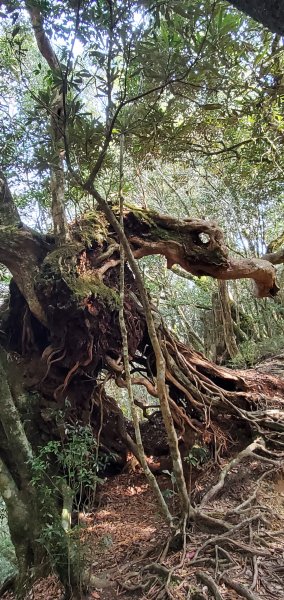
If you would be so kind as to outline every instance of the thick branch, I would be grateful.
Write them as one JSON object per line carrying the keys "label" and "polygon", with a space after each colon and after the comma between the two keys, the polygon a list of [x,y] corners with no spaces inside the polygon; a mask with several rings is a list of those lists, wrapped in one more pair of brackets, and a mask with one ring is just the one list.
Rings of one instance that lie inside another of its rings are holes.
{"label": "thick branch", "polygon": [[21,420],[11,394],[3,364],[6,359],[4,351],[0,350],[0,417],[10,451],[15,457],[19,473],[22,483],[29,481],[30,477],[29,478],[30,473],[29,462],[32,458],[32,451],[24,430]]}
{"label": "thick branch", "polygon": [[185,271],[198,276],[206,275],[222,280],[250,278],[255,282],[256,297],[275,296],[278,290],[275,280],[275,270],[271,261],[262,259],[237,259],[229,257],[222,232],[214,222],[195,219],[186,219],[182,221],[173,218],[135,209],[125,214],[125,231],[133,249],[134,256],[138,259],[146,255],[159,254],[166,256],[168,269],[175,264],[180,265]]}
{"label": "thick branch", "polygon": [[0,494],[4,500],[7,506],[13,508],[13,506],[19,502],[19,491],[11,474],[4,463],[0,456]]}
{"label": "thick branch", "polygon": [[59,62],[50,42],[44,30],[44,24],[42,16],[40,10],[37,5],[38,3],[26,1],[26,7],[30,17],[37,44],[40,52],[47,62],[49,66],[52,70],[56,70],[60,67]]}
{"label": "thick branch", "polygon": [[38,320],[44,324],[46,323],[45,315],[35,292],[35,282],[39,269],[41,263],[49,248],[49,246],[40,235],[26,227],[0,226],[0,262],[8,268],[12,275],[19,289],[23,295],[31,311]]}
{"label": "thick branch", "polygon": [[267,261],[274,265],[280,264],[284,263],[284,248],[280,250],[273,253],[268,253],[264,255],[263,255],[262,259]]}
{"label": "thick branch", "polygon": [[12,197],[12,195],[8,186],[7,181],[2,171],[0,171],[0,226],[5,226],[12,225],[16,226],[20,224],[21,220],[17,209]]}
{"label": "thick branch", "polygon": [[249,278],[253,280],[255,284],[255,295],[260,298],[265,297],[275,296],[279,290],[279,289],[276,283],[276,274],[273,265],[267,260],[254,258],[250,259],[240,259],[238,260],[230,258],[228,262],[228,266],[225,268],[219,268],[215,269],[210,267],[208,270],[208,274],[219,279],[224,280],[240,279]]}

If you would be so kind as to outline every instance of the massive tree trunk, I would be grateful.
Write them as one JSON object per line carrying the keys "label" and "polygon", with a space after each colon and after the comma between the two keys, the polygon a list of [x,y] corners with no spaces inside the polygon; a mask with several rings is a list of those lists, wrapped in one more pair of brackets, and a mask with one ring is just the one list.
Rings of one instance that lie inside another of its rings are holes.
{"label": "massive tree trunk", "polygon": [[273,32],[284,36],[284,3],[280,0],[229,0],[230,4],[232,4],[242,11],[261,23]]}

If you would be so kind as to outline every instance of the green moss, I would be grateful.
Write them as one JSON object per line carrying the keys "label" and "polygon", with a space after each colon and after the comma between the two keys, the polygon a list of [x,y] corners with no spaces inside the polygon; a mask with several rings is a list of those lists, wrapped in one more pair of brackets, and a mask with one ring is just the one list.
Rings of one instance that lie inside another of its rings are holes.
{"label": "green moss", "polygon": [[2,225],[0,226],[0,230],[1,234],[4,233],[10,233],[19,232],[19,228],[18,225],[12,224],[8,224],[10,225]]}
{"label": "green moss", "polygon": [[119,294],[113,289],[104,284],[99,278],[92,275],[85,275],[75,278],[68,280],[68,284],[74,295],[78,300],[82,300],[92,295],[93,296],[100,299],[109,306],[110,309],[113,310],[118,309],[119,305]]}
{"label": "green moss", "polygon": [[89,211],[84,214],[82,219],[80,222],[80,229],[78,232],[80,239],[86,247],[90,248],[95,241],[101,245],[106,239],[108,235],[108,229],[109,225],[104,214],[100,212]]}
{"label": "green moss", "polygon": [[155,228],[157,227],[154,218],[157,213],[155,213],[155,211],[144,210],[146,209],[137,206],[126,203],[125,202],[125,207],[135,216],[137,217],[139,221],[143,222],[150,226]]}
{"label": "green moss", "polygon": [[182,242],[181,237],[179,233],[172,230],[168,230],[159,226],[156,225],[152,235],[155,240],[175,241]]}
{"label": "green moss", "polygon": [[54,274],[58,273],[65,276],[67,272],[67,274],[73,272],[76,268],[77,259],[78,255],[84,248],[82,245],[71,243],[64,245],[57,248],[53,251],[48,254],[44,261],[43,266],[43,272],[46,272],[46,270]]}

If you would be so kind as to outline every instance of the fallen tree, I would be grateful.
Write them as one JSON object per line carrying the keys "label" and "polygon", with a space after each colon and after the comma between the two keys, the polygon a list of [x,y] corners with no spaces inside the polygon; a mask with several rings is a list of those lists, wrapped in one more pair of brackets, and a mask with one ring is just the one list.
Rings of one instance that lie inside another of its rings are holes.
{"label": "fallen tree", "polygon": [[[11,374],[11,361],[7,367],[7,378],[10,383],[11,397],[6,409],[1,397],[1,426],[5,432],[1,446],[1,461],[11,480],[3,474],[1,488],[4,498],[11,484],[15,498],[22,489],[30,492],[20,496],[24,507],[37,506],[38,498],[30,493],[31,475],[18,457],[27,452],[31,455],[48,440],[65,438],[57,413],[64,411],[65,420],[90,424],[104,451],[114,453],[122,466],[125,461],[127,448],[137,455],[136,444],[120,409],[104,388],[105,382],[112,378],[119,388],[127,386],[119,317],[119,300],[120,237],[102,211],[87,214],[70,226],[68,241],[59,244],[52,235],[41,235],[22,225],[5,179],[2,175],[0,246],[2,263],[8,267],[13,277],[10,287],[10,300],[3,306],[1,324],[1,343],[17,367],[18,378]],[[164,363],[168,402],[181,453],[186,458],[195,443],[207,447],[218,457],[223,455],[242,428],[250,438],[260,434],[273,449],[283,444],[284,416],[282,408],[283,381],[269,375],[229,370],[211,363],[203,355],[181,343],[167,328],[148,298],[154,326]],[[165,256],[169,269],[176,263],[194,275],[207,275],[227,279],[243,276],[253,278],[258,295],[274,295],[277,291],[274,268],[268,260],[231,260],[226,248],[222,233],[215,223],[199,220],[181,221],[137,208],[124,208],[123,225],[125,237],[135,260],[154,253]],[[137,278],[125,262],[123,311],[127,334],[131,387],[144,386],[151,397],[159,399],[157,364]],[[19,386],[28,397],[36,393],[37,402],[29,410],[29,426],[23,430],[20,413],[24,415],[30,400],[22,406],[19,400]],[[14,422],[8,428],[5,420],[13,402],[13,397],[15,402]],[[21,538],[19,553],[27,557],[28,538]],[[26,557],[22,562],[24,573],[37,557],[33,550],[31,564]],[[16,424],[21,432],[18,451],[14,445]],[[11,522],[15,522],[14,503],[7,502]],[[117,223],[117,211],[111,211],[113,221]],[[39,511],[38,529],[44,525]],[[66,585],[66,571],[62,578]],[[187,476],[185,460],[185,481]]]}

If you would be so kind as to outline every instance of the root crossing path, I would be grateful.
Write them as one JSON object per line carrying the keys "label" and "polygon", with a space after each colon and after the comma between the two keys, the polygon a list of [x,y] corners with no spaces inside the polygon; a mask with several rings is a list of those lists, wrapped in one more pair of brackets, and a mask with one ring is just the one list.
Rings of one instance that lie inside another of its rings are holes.
{"label": "root crossing path", "polygon": [[[251,600],[269,600],[284,598],[284,559],[283,555],[284,539],[284,479],[282,470],[272,462],[262,460],[254,454],[245,453],[236,461],[233,456],[221,466],[210,462],[197,477],[191,491],[193,502],[211,517],[212,523],[197,522],[173,536],[158,513],[156,502],[144,476],[136,466],[130,463],[129,471],[108,479],[97,493],[97,505],[92,511],[73,515],[80,540],[78,547],[90,575],[89,591],[82,592],[82,599],[111,600],[115,598],[142,600],[170,599],[179,600],[237,600],[242,597]],[[62,600],[62,592],[52,577],[37,583],[28,598],[34,600]],[[160,485],[173,513],[175,509],[175,491],[169,472],[158,476]],[[4,594],[5,600],[13,600],[12,594]],[[223,486],[216,486],[221,479]]]}

